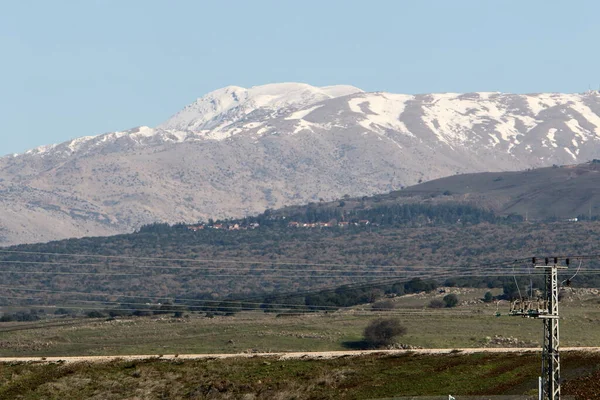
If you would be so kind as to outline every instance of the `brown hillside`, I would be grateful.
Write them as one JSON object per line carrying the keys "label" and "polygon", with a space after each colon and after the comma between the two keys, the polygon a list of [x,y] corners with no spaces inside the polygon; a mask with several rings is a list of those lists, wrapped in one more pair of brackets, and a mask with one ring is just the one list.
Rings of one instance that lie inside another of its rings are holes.
{"label": "brown hillside", "polygon": [[407,188],[401,191],[391,193],[383,198],[402,200],[418,198],[423,201],[463,201],[491,208],[504,215],[513,213],[526,216],[530,219],[552,218],[567,219],[583,215],[587,216],[600,214],[600,162],[594,160],[593,162],[576,165],[557,166],[516,172],[478,173],[452,176],[427,182]]}

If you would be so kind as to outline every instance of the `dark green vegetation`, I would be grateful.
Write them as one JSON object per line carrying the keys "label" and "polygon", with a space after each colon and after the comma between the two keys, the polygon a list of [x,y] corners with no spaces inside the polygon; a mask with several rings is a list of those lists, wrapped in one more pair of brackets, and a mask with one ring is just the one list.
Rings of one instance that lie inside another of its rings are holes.
{"label": "dark green vegetation", "polygon": [[449,294],[445,296],[444,296],[443,300],[445,304],[445,307],[455,307],[457,306],[459,301],[458,297],[454,294]]}
{"label": "dark green vegetation", "polygon": [[[338,308],[373,302],[385,295],[399,295],[434,289],[437,285],[503,288],[506,299],[518,295],[518,289],[510,273],[512,266],[490,270],[489,264],[536,255],[575,255],[600,253],[596,238],[600,233],[600,221],[567,221],[554,217],[536,222],[526,221],[510,207],[525,204],[530,217],[554,209],[550,202],[586,205],[593,203],[599,164],[594,162],[580,166],[549,168],[524,172],[464,175],[431,182],[386,195],[357,199],[347,198],[331,203],[322,202],[268,211],[260,215],[239,220],[211,221],[194,226],[157,224],[143,227],[138,233],[101,238],[87,238],[12,247],[0,253],[2,306],[20,305],[35,309],[58,305],[67,315],[76,311],[93,317],[132,314],[181,313],[191,311],[225,314],[257,309],[278,313],[294,313]],[[552,178],[569,185],[576,184],[583,187],[550,195],[548,181]],[[600,286],[600,275],[580,273],[576,284],[582,286]],[[12,313],[5,318],[18,320],[36,315]],[[598,259],[586,260],[586,270],[597,267]],[[484,207],[492,197],[496,206]],[[524,286],[530,277],[518,277]],[[573,199],[574,193],[588,200]]]}
{"label": "dark green vegetation", "polygon": [[[539,370],[539,354],[483,354],[419,355],[409,354],[394,356],[377,355],[320,360],[280,360],[273,358],[226,359],[166,361],[155,359],[144,361],[120,361],[92,364],[88,363],[72,364],[17,363],[0,365],[0,399],[62,399],[102,398],[106,400],[128,398],[162,399],[369,399],[405,395],[486,395],[535,394]],[[597,398],[593,386],[578,386],[577,382],[589,382],[588,376],[596,370],[600,362],[599,355],[567,354],[563,357],[564,395],[573,395],[582,400]]]}
{"label": "dark green vegetation", "polygon": [[[65,308],[73,306],[96,309],[98,304],[82,304],[79,300],[119,302],[126,309],[137,309],[148,302],[167,311],[176,311],[174,303],[219,306],[222,312],[255,306],[259,303],[346,306],[372,300],[386,291],[399,294],[436,287],[426,282],[431,278],[440,284],[500,287],[511,284],[512,276],[495,277],[484,264],[527,257],[533,254],[563,255],[598,254],[600,250],[596,239],[600,234],[600,222],[590,222],[448,224],[439,226],[417,225],[405,228],[387,227],[354,227],[339,229],[260,228],[246,231],[208,230],[193,232],[181,227],[162,227],[161,231],[145,230],[139,233],[102,238],[89,238],[15,247],[9,250],[58,253],[46,254],[2,253],[0,264],[2,269],[4,305],[25,304],[31,307],[50,304]],[[577,285],[597,285],[598,274],[578,274]],[[595,268],[597,260],[585,261],[586,269]],[[384,282],[380,290],[371,290],[373,282]],[[357,288],[339,286],[368,283],[372,284]],[[406,282],[415,277],[423,279],[407,286]],[[62,254],[91,254],[87,257],[66,256]],[[321,293],[315,292],[322,288],[339,289]],[[465,267],[483,265],[465,272]],[[503,274],[510,274],[511,268],[507,265]],[[232,304],[228,302],[236,299],[246,302]],[[42,291],[19,291],[24,288]]]}
{"label": "dark green vegetation", "polygon": [[[309,229],[266,225],[254,230],[230,231],[210,229],[193,232],[182,226],[169,227],[165,226],[149,227],[137,233],[103,238],[91,238],[13,247],[11,251],[56,253],[52,254],[1,253],[3,305],[25,305],[29,308],[53,305],[69,310],[79,307],[85,312],[114,308],[117,303],[122,312],[175,312],[187,310],[229,312],[252,308],[263,308],[275,312],[303,310],[318,306],[343,307],[374,301],[385,293],[403,294],[435,288],[436,284],[504,287],[509,298],[517,293],[508,265],[498,278],[484,264],[538,255],[600,254],[597,238],[600,234],[600,221],[534,223],[513,222],[466,224],[461,223],[430,225],[416,222],[406,227],[388,226],[354,226],[345,228]],[[599,275],[580,273],[576,285],[597,286]],[[586,270],[597,266],[597,260],[585,261]],[[84,253],[90,256],[83,257],[67,255]],[[82,299],[101,303],[81,303]],[[529,277],[520,277],[523,284]]]}

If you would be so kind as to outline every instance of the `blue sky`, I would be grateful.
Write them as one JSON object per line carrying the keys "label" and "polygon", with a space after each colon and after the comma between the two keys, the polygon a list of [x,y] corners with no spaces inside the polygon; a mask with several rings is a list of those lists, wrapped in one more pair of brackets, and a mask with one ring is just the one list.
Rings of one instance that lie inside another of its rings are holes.
{"label": "blue sky", "polygon": [[4,127],[0,132],[0,155],[22,151],[36,146],[143,125],[155,126],[186,105],[210,91],[228,85],[250,86],[276,82],[304,82],[315,85],[351,84],[368,91],[406,93],[490,91],[517,92],[580,92],[600,84],[600,53],[597,42],[600,37],[600,1],[511,0],[368,0],[297,0],[207,1],[193,0],[84,0],[0,1],[0,113]]}

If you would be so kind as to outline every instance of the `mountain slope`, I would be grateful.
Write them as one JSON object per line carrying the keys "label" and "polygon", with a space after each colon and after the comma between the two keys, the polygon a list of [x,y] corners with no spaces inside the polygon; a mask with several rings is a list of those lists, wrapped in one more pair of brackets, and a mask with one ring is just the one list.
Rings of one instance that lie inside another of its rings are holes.
{"label": "mountain slope", "polygon": [[531,219],[545,219],[549,218],[570,219],[580,216],[588,217],[600,215],[600,162],[596,161],[585,164],[558,166],[515,172],[478,173],[447,177],[423,183],[389,195],[382,198],[394,197],[412,201],[419,199],[438,199],[434,202],[447,201],[462,201],[490,208],[503,215],[518,214]]}
{"label": "mountain slope", "polygon": [[314,87],[305,84],[287,83],[249,88],[229,87],[215,91],[199,99],[156,128],[142,127],[130,130],[80,138],[61,144],[38,147],[23,154],[0,158],[0,244],[40,241],[76,236],[99,235],[130,231],[144,224],[156,221],[174,222],[251,214],[285,205],[340,198],[344,195],[361,196],[382,193],[427,180],[468,172],[514,170],[587,161],[600,156],[600,97],[598,93],[517,95],[493,93],[406,95],[384,93],[366,93],[352,86]]}

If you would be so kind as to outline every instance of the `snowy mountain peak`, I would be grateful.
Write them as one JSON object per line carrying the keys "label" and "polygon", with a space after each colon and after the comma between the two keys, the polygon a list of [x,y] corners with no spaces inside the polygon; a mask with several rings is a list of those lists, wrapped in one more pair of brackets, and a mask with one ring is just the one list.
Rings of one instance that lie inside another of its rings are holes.
{"label": "snowy mountain peak", "polygon": [[600,158],[600,93],[570,94],[442,93],[407,95],[382,92],[366,93],[352,86],[316,87],[299,83],[281,83],[246,88],[230,86],[208,93],[156,128],[144,127],[75,139],[56,145],[43,146],[19,156],[0,158],[0,244],[46,240],[90,234],[101,235],[128,231],[156,221],[176,222],[246,215],[285,205],[310,202],[320,198],[335,199],[344,195],[359,196],[390,191],[416,182],[465,172],[498,171],[578,163]]}
{"label": "snowy mountain peak", "polygon": [[248,88],[228,86],[209,93],[187,106],[167,121],[155,128],[143,127],[74,139],[60,144],[42,146],[28,151],[23,156],[61,159],[106,151],[124,151],[129,149],[190,141],[223,140],[238,136],[256,140],[264,136],[324,132],[357,129],[364,134],[376,134],[382,140],[390,140],[399,150],[426,142],[451,148],[479,152],[493,149],[513,157],[521,153],[530,155],[541,148],[548,148],[553,154],[540,156],[540,159],[556,158],[576,161],[587,160],[585,142],[600,140],[600,92],[580,94],[546,93],[521,95],[494,92],[454,93],[440,93],[409,95],[380,92],[367,93],[353,86],[345,85],[317,87],[302,83],[275,83]]}
{"label": "snowy mountain peak", "polygon": [[302,83],[276,83],[252,87],[248,89],[235,86],[229,86],[209,93],[186,107],[164,123],[158,126],[159,129],[199,132],[209,130],[220,130],[234,122],[239,121],[251,113],[261,110],[275,115],[282,110],[289,109],[293,110],[303,108],[324,100],[364,92],[360,89],[347,85],[316,87]]}

